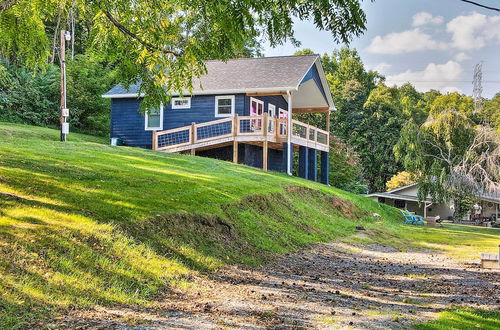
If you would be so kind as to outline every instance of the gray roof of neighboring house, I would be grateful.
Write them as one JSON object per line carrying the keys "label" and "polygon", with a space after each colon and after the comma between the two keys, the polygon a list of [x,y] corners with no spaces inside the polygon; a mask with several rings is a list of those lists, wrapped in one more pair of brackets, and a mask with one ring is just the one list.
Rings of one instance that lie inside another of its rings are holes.
{"label": "gray roof of neighboring house", "polygon": [[[316,63],[320,63],[319,59],[319,55],[302,55],[298,56],[288,56],[232,59],[226,62],[218,61],[206,61],[207,73],[194,81],[193,86],[193,94],[208,94],[220,92],[234,93],[239,91],[243,92],[250,91],[284,91],[297,89],[302,80],[312,66]],[[131,85],[128,90],[121,85],[117,85],[102,96],[110,98],[114,96],[138,94],[139,85]],[[320,64],[320,74],[322,74],[322,69]],[[328,86],[323,86],[323,88],[328,88]]]}
{"label": "gray roof of neighboring house", "polygon": [[[383,197],[391,199],[397,199],[410,201],[414,201],[418,202],[418,197],[409,195],[400,194],[396,194],[388,192],[379,192],[375,193],[372,193],[363,195],[366,197]],[[431,199],[427,197],[426,201],[431,201]]]}
{"label": "gray roof of neighboring house", "polygon": [[[418,199],[414,196],[407,195],[403,194],[398,194],[394,193],[414,186],[418,183],[414,183],[398,188],[385,192],[377,192],[363,195],[369,197],[377,196],[378,197],[386,197],[394,199],[395,198],[405,200],[413,200]],[[478,199],[492,202],[496,203],[500,203],[500,194],[492,194],[482,193],[484,194],[479,194]],[[428,198],[427,200],[429,201],[432,199]]]}

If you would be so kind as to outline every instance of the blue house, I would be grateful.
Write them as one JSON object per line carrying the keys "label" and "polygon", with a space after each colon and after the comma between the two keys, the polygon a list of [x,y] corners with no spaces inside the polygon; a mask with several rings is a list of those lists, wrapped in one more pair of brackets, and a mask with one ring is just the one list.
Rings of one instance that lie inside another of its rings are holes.
{"label": "blue house", "polygon": [[[233,59],[226,62],[216,61],[206,61],[207,73],[194,82],[194,88],[189,96],[174,96],[169,104],[164,104],[158,109],[150,109],[144,116],[139,109],[142,95],[138,95],[138,86],[132,86],[127,90],[120,85],[114,87],[102,97],[111,98],[111,138],[120,139],[124,145],[147,148],[163,152],[183,152],[245,164],[264,169],[292,173],[294,153],[298,152],[298,175],[318,182],[318,173],[321,182],[328,184],[328,163],[330,111],[335,110],[330,90],[318,55],[277,57]],[[295,120],[294,115],[304,113],[325,113],[326,131]]]}

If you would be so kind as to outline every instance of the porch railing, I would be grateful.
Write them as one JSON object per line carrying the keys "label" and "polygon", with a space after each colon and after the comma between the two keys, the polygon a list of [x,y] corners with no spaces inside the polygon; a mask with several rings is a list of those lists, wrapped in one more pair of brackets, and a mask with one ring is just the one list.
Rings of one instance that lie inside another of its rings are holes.
{"label": "porch railing", "polygon": [[[236,140],[240,137],[244,137],[245,141],[250,141],[251,137],[255,137],[257,141],[285,142],[287,137],[288,121],[286,118],[275,118],[269,117],[265,114],[260,116],[237,116],[198,124],[192,123],[191,125],[169,130],[153,132],[153,150],[167,150],[202,143],[207,143],[218,140]],[[317,144],[328,148],[329,140],[329,133],[307,124],[294,120],[292,122],[292,139],[296,143],[308,145],[313,147]]]}

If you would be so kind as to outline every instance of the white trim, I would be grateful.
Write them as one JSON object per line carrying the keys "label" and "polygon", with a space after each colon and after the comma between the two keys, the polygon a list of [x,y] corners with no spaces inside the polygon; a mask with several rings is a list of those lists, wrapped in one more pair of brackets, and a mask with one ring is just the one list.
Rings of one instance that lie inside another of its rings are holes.
{"label": "white trim", "polygon": [[145,122],[145,131],[150,131],[163,130],[163,119],[164,109],[163,104],[160,104],[160,112],[159,110],[160,118],[160,126],[158,127],[148,127],[148,121],[149,115],[148,117],[148,112],[147,110],[144,114]]}
{"label": "white trim", "polygon": [[[174,109],[190,109],[191,107],[191,97],[172,97],[171,102],[171,108]],[[188,101],[187,105],[174,106],[174,102],[177,100]]]}
{"label": "white trim", "polygon": [[145,95],[146,94],[142,93],[140,95],[137,93],[128,93],[126,94],[105,94],[100,97],[105,98],[135,98],[144,97]]}
{"label": "white trim", "polygon": [[[264,101],[258,99],[253,97],[250,97],[250,106],[249,113],[250,117],[252,115],[251,111],[252,101],[256,102],[257,104],[261,104],[262,106],[262,113],[263,111],[262,116],[264,112]],[[259,115],[257,112],[256,115]]]}
{"label": "white trim", "polygon": [[305,72],[301,79],[299,80],[295,90],[298,90],[299,87],[306,76],[311,69],[315,64],[317,60],[319,57],[319,55],[316,55],[316,57],[314,61],[310,66]]}
{"label": "white trim", "polygon": [[292,134],[292,109],[293,111],[292,102],[292,93],[288,91],[287,92],[287,96],[288,100],[287,101],[288,105],[287,128],[287,174],[291,176],[292,174],[292,166],[291,162],[292,162],[291,138]]}
{"label": "white trim", "polygon": [[327,102],[329,106],[329,110],[332,111],[336,110],[329,85],[325,77],[326,77],[322,66],[320,56],[316,54],[316,58],[315,60],[308,69],[305,73],[303,77],[299,80],[298,84],[294,90],[298,90],[304,78],[314,65],[316,65],[317,70],[320,77],[321,83],[325,92],[327,98]]}
{"label": "white trim", "polygon": [[[202,90],[191,93],[188,91],[184,91],[181,95],[189,95],[193,96],[198,95],[236,94],[254,93],[263,92],[284,92],[298,90],[292,86],[288,87],[259,88],[241,89],[219,90]],[[138,93],[129,93],[125,94],[106,94],[102,95],[102,98],[136,98],[143,97],[145,96],[144,92],[139,95]],[[176,92],[171,94],[173,96],[177,96],[181,94],[181,93]]]}
{"label": "white trim", "polygon": [[[373,193],[369,194],[366,194],[362,196],[369,198],[370,197],[382,197],[390,199],[406,200],[408,201],[417,202],[419,201],[418,197],[414,196],[403,195],[384,193]],[[429,199],[427,199],[423,202],[431,202],[431,200]]]}
{"label": "white trim", "polygon": [[[216,118],[231,117],[235,115],[235,95],[217,95],[219,96],[215,96],[215,113],[214,115]],[[218,111],[218,100],[220,99],[231,99],[231,114],[219,114]]]}
{"label": "white trim", "polygon": [[332,96],[332,92],[331,91],[330,86],[326,80],[326,74],[325,76],[324,70],[319,57],[318,57],[315,63],[317,67],[318,71],[323,87],[324,90],[327,97],[327,101],[329,105],[329,110],[331,111],[335,111],[336,109]]}
{"label": "white trim", "polygon": [[272,117],[276,117],[276,106],[274,104],[268,103],[268,115],[270,115],[271,117],[271,110],[272,108]]}
{"label": "white trim", "polygon": [[392,193],[412,187],[418,184],[419,183],[413,183],[408,185],[406,185],[398,188],[392,189],[394,190],[387,191],[387,193]]}

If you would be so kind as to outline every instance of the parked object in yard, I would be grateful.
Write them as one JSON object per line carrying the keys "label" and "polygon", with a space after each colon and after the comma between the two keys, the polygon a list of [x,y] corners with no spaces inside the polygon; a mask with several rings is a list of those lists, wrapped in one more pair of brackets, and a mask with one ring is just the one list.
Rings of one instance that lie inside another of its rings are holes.
{"label": "parked object in yard", "polygon": [[424,222],[424,221],[422,217],[418,215],[416,215],[410,212],[405,210],[401,210],[402,213],[405,219],[405,224],[416,224],[414,225],[422,224],[423,226]]}
{"label": "parked object in yard", "polygon": [[441,218],[438,216],[432,217],[428,216],[426,219],[426,223],[428,227],[435,227],[437,223],[439,223],[441,222]]}
{"label": "parked object in yard", "polygon": [[481,253],[481,266],[482,268],[491,269],[500,269],[500,245],[499,248],[499,254],[495,254]]}

